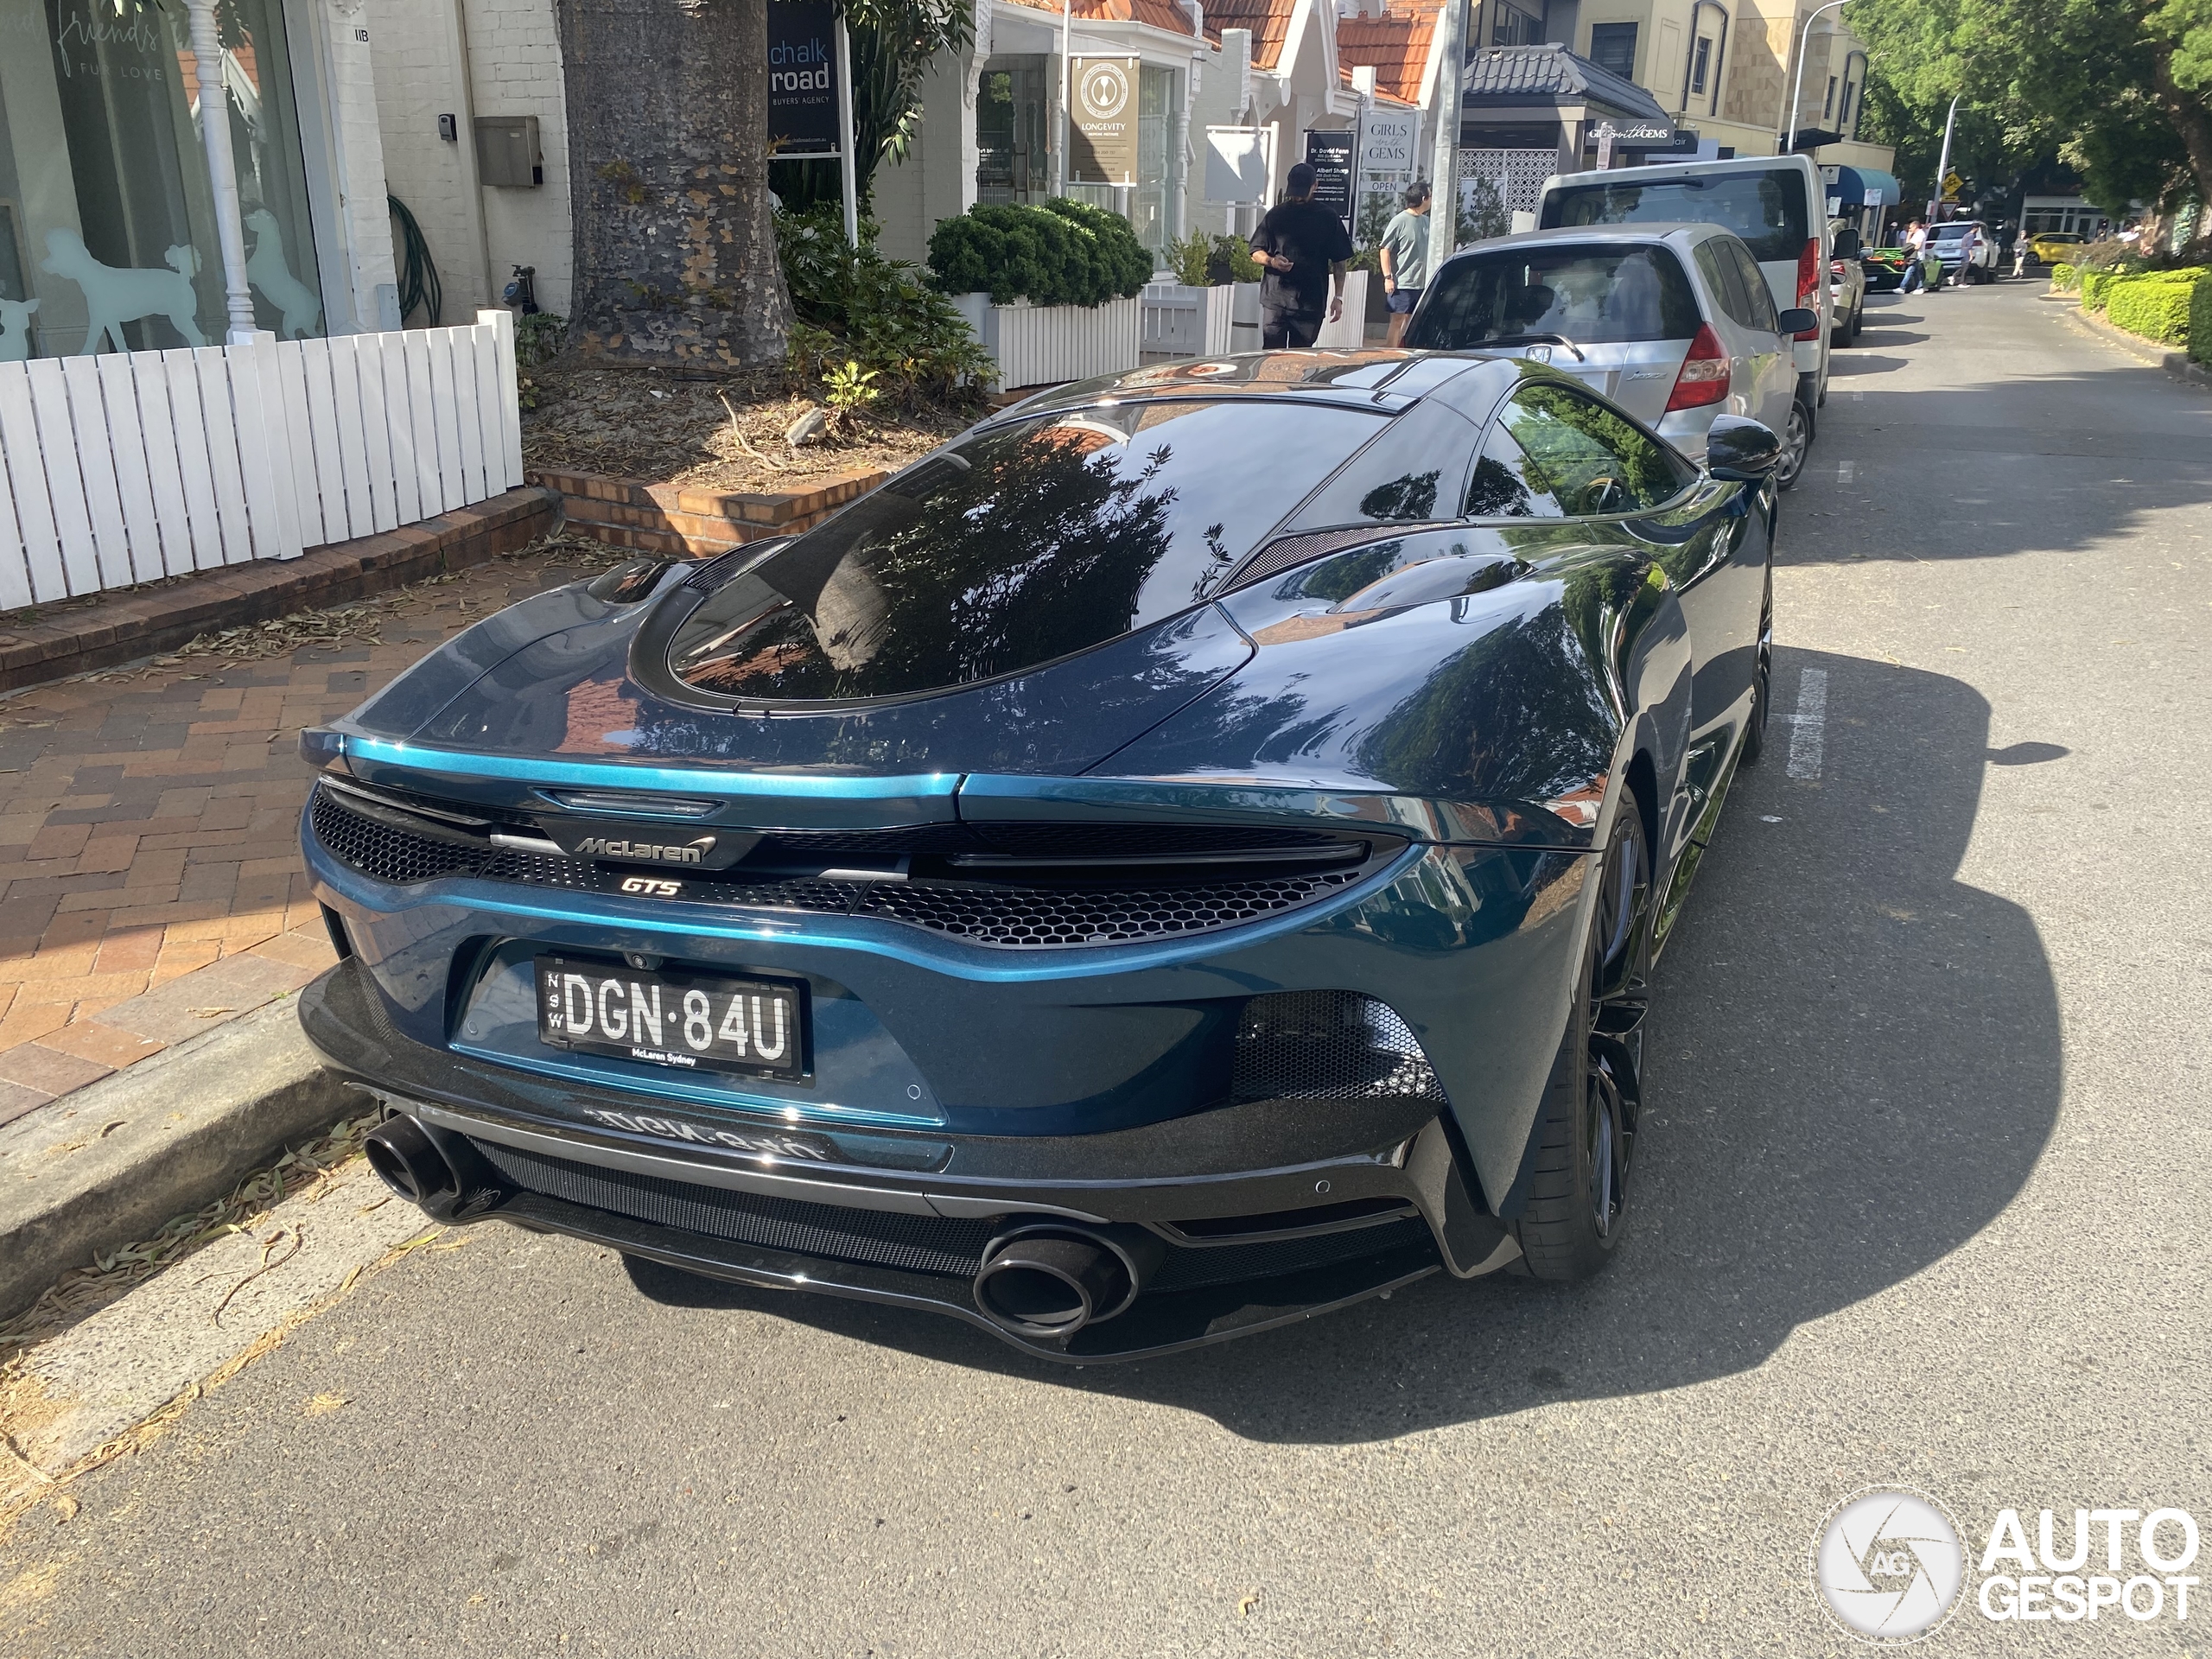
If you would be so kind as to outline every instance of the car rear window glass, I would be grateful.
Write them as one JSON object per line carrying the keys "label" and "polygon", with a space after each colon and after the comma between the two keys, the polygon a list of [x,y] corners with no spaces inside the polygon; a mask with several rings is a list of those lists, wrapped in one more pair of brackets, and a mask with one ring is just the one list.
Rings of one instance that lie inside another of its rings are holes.
{"label": "car rear window glass", "polygon": [[1524,245],[1452,259],[1438,272],[1405,340],[1408,346],[1442,350],[1470,349],[1552,335],[1567,339],[1580,346],[1690,339],[1702,321],[1694,293],[1672,251],[1644,243],[1552,247]]}
{"label": "car rear window glass", "polygon": [[977,432],[904,474],[711,594],[677,629],[668,653],[671,672],[688,685],[751,701],[824,701],[910,695],[996,677],[1092,646],[1189,607],[1307,492],[1389,424],[1383,414],[1321,404],[1256,404],[1250,401],[1131,403],[1065,410]]}
{"label": "car rear window glass", "polygon": [[1668,448],[1649,437],[1624,416],[1577,388],[1555,383],[1529,385],[1515,394],[1499,420],[1532,461],[1567,517],[1589,517],[1649,511],[1671,499],[1694,480],[1695,470]]}
{"label": "car rear window glass", "polygon": [[1941,241],[1956,239],[1963,237],[1970,226],[1964,224],[1945,224],[1936,227],[1933,233],[1935,239]]}
{"label": "car rear window glass", "polygon": [[1471,473],[1465,502],[1465,516],[1471,518],[1560,518],[1564,511],[1552,493],[1548,480],[1541,474],[1501,419],[1492,429]]}
{"label": "car rear window glass", "polygon": [[1720,225],[1739,237],[1760,262],[1795,261],[1810,234],[1805,176],[1795,169],[1772,168],[1758,171],[1700,175],[1643,183],[1616,182],[1561,187],[1545,194],[1539,227],[1546,229],[1601,225],[1696,223]]}

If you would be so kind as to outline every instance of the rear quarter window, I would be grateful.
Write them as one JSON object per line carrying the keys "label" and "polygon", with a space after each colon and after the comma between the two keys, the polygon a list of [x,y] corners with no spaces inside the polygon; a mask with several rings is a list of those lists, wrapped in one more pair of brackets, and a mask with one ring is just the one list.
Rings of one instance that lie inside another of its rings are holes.
{"label": "rear quarter window", "polygon": [[1762,264],[1795,260],[1811,234],[1806,181],[1796,169],[1773,168],[1752,172],[1700,175],[1662,181],[1563,186],[1544,196],[1540,228],[1631,224],[1691,223],[1717,224],[1737,234]]}

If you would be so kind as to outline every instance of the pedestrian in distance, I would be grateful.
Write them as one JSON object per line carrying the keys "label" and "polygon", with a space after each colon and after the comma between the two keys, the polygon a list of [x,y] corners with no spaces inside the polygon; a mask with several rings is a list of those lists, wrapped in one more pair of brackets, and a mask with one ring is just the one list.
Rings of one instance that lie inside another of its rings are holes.
{"label": "pedestrian in distance", "polygon": [[1264,346],[1270,349],[1313,346],[1324,321],[1340,319],[1344,275],[1355,251],[1344,223],[1333,212],[1313,200],[1317,173],[1311,165],[1300,162],[1287,170],[1283,199],[1269,210],[1252,236],[1249,246],[1264,268],[1261,295]]}
{"label": "pedestrian in distance", "polygon": [[1389,318],[1387,344],[1395,347],[1400,343],[1425,287],[1429,246],[1430,188],[1424,182],[1415,181],[1404,191],[1404,207],[1389,223],[1381,239],[1378,252]]}
{"label": "pedestrian in distance", "polygon": [[1899,290],[1906,293],[1920,291],[1924,281],[1923,261],[1927,237],[1926,228],[1922,221],[1916,219],[1909,226],[1904,237],[1904,245],[1909,257]]}

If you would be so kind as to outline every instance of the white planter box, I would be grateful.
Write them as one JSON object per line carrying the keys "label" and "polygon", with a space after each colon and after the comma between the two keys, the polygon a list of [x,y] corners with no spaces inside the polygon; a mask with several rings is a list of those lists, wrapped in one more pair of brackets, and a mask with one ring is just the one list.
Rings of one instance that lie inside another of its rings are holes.
{"label": "white planter box", "polygon": [[[1365,309],[1370,272],[1355,270],[1346,274],[1342,318],[1335,323],[1325,321],[1315,342],[1316,348],[1357,349],[1365,345]],[[1263,320],[1259,300],[1260,283],[1243,283],[1233,286],[1231,343],[1227,349],[1236,352],[1262,350],[1263,343]]]}
{"label": "white planter box", "polygon": [[1140,297],[1143,309],[1141,344],[1142,351],[1187,357],[1223,355],[1233,350],[1231,323],[1234,295],[1230,285],[1192,287],[1170,282],[1157,282],[1147,286]]}
{"label": "white planter box", "polygon": [[1023,300],[1004,307],[993,304],[987,292],[950,296],[982,346],[998,365],[998,385],[1009,388],[1054,384],[1135,369],[1140,363],[1141,302],[1138,297],[1109,301],[1095,308],[1077,306],[1036,307]]}

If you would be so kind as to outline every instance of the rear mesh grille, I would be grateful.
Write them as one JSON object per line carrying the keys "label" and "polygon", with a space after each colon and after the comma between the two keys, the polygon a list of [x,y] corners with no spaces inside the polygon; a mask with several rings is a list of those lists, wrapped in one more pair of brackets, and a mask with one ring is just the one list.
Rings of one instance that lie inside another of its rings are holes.
{"label": "rear mesh grille", "polygon": [[[1160,938],[1237,925],[1312,902],[1364,879],[1374,867],[1364,863],[1327,869],[1257,875],[1199,869],[1193,879],[1179,881],[1159,869],[1127,872],[1120,881],[1086,877],[1051,885],[989,881],[843,882],[809,879],[747,880],[741,874],[683,873],[689,896],[734,906],[866,916],[915,925],[981,945],[1007,948],[1070,947]],[[491,846],[460,833],[410,830],[367,816],[330,791],[317,791],[310,813],[312,833],[334,857],[371,879],[400,886],[466,876],[577,892],[616,893],[626,872],[581,860]],[[1238,846],[1301,847],[1306,842],[1255,841],[1255,836],[1309,836],[1305,831],[1249,831],[1202,826],[1164,826],[1185,837],[1185,853],[1212,850],[1216,834],[1236,835]],[[1065,825],[1108,845],[1115,836],[1154,826]],[[880,850],[880,843],[836,846],[840,853]],[[1342,842],[1314,833],[1309,838],[1325,849]],[[835,832],[842,842],[874,832]],[[1071,834],[1060,839],[1062,847],[1079,844]]]}
{"label": "rear mesh grille", "polygon": [[1440,1084],[1417,1038],[1401,1016],[1377,1000],[1345,990],[1268,994],[1246,1002],[1236,1032],[1231,1098],[1238,1103],[1262,1100],[1408,1099],[1446,1103]]}
{"label": "rear mesh grille", "polygon": [[[507,1181],[526,1191],[656,1225],[776,1250],[969,1280],[978,1272],[989,1242],[1005,1224],[1003,1218],[957,1218],[852,1209],[709,1187],[550,1158],[493,1141],[473,1139],[471,1144]],[[1170,1248],[1150,1287],[1156,1291],[1181,1290],[1294,1273],[1392,1249],[1433,1245],[1425,1222],[1413,1217],[1348,1232],[1217,1248]]]}
{"label": "rear mesh grille", "polygon": [[1359,880],[1363,872],[1354,869],[1173,887],[1088,888],[1019,888],[925,884],[879,884],[869,890],[857,912],[906,922],[987,945],[1036,948],[1129,942],[1233,926],[1299,906]]}

